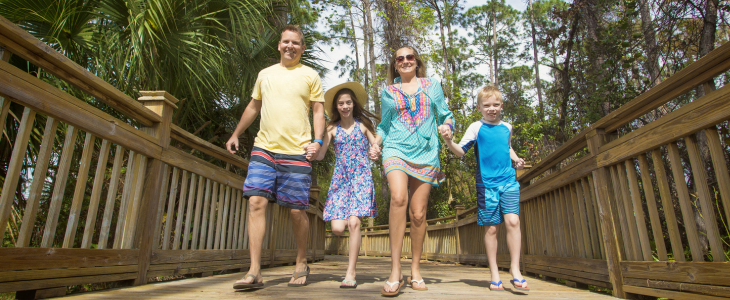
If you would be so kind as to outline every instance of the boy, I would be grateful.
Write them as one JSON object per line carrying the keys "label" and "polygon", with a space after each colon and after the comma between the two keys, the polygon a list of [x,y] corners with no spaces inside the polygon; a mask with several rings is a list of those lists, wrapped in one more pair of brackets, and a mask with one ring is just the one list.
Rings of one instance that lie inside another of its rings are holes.
{"label": "boy", "polygon": [[498,248],[497,241],[498,225],[505,221],[507,230],[507,242],[511,257],[510,272],[514,279],[510,280],[516,289],[522,291],[529,291],[525,280],[520,273],[519,260],[521,241],[519,214],[519,184],[516,180],[516,173],[512,165],[513,161],[518,170],[524,167],[524,160],[518,157],[511,146],[511,138],[512,126],[505,122],[501,121],[501,113],[503,105],[503,95],[496,87],[489,85],[482,88],[478,95],[478,108],[484,117],[480,120],[471,124],[468,128],[459,144],[454,143],[450,134],[441,134],[452,152],[461,157],[474,145],[477,164],[476,185],[478,209],[478,225],[485,226],[485,243],[492,280],[489,290],[496,291],[504,291],[499,275],[496,257]]}
{"label": "boy", "polygon": [[[280,62],[263,70],[259,74],[254,87],[251,100],[243,114],[234,132],[226,145],[229,153],[235,153],[239,145],[238,138],[261,112],[260,129],[255,139],[247,175],[243,188],[243,196],[249,200],[248,225],[251,265],[246,276],[234,284],[234,289],[262,288],[264,286],[260,268],[261,251],[266,227],[265,215],[267,204],[272,202],[290,209],[293,229],[298,251],[295,270],[289,286],[306,286],[309,270],[307,263],[306,250],[309,225],[308,217],[305,210],[308,208],[311,179],[311,158],[321,145],[325,122],[321,81],[316,71],[301,64],[300,59],[305,48],[303,34],[297,25],[287,25],[282,31],[278,47],[281,55]],[[310,143],[311,135],[308,116],[310,104],[313,112],[313,124],[315,140]]]}

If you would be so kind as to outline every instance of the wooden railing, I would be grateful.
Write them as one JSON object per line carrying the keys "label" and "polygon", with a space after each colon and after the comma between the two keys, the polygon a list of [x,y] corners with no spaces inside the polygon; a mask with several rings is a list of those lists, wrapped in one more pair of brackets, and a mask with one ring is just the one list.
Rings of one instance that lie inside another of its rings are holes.
{"label": "wooden railing", "polygon": [[[129,97],[0,16],[0,45],[3,59],[0,63],[0,125],[19,128],[17,132],[5,132],[12,150],[0,198],[0,237],[7,236],[0,248],[0,293],[16,291],[24,297],[63,295],[69,285],[122,281],[144,284],[153,277],[192,274],[206,275],[216,271],[243,269],[248,266],[248,237],[246,233],[247,202],[242,196],[243,177],[220,166],[247,169],[248,162],[221,149],[172,124],[172,114],[178,100],[164,91],[142,92],[138,101]],[[293,263],[297,255],[288,212],[270,204],[262,263],[266,265]],[[10,53],[24,59],[129,118],[130,122],[118,119],[8,63]],[[321,260],[324,255],[324,227],[320,205],[312,205],[308,211],[310,220],[309,260]],[[171,146],[172,139],[210,157],[203,159]],[[33,179],[19,186],[20,173],[31,175]],[[313,189],[313,200],[317,199],[317,189]],[[31,136],[41,141],[29,143]]]}
{"label": "wooden railing", "polygon": [[[730,175],[728,171],[730,115],[730,85],[713,90],[711,82],[727,82],[730,65],[730,44],[725,44],[585,129],[518,178],[521,184],[521,224],[523,235],[522,267],[528,273],[611,289],[615,296],[623,298],[635,294],[678,299],[713,299],[730,296],[730,265],[727,261],[730,250]],[[482,229],[478,228],[469,212],[448,218],[451,222],[429,226],[423,258],[485,264]],[[389,255],[387,230],[368,228],[363,231],[363,252],[369,255]],[[346,254],[347,238],[327,235],[326,252]],[[503,230],[500,230],[500,263],[508,268]],[[407,236],[403,251],[410,251]],[[701,97],[696,96],[699,88],[705,94]]]}

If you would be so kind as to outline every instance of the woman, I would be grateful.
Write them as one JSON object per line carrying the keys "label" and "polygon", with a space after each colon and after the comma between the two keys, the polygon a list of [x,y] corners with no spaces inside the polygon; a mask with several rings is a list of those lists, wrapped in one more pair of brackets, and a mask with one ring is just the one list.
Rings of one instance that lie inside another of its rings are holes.
{"label": "woman", "polygon": [[422,252],[426,226],[426,213],[428,197],[431,187],[439,185],[444,179],[444,175],[440,168],[439,157],[439,133],[451,136],[453,132],[453,117],[447,106],[440,83],[434,79],[426,77],[426,67],[413,47],[404,47],[397,50],[391,60],[388,70],[388,80],[389,86],[382,91],[381,100],[382,120],[377,129],[377,143],[383,142],[382,152],[384,168],[391,192],[391,198],[389,222],[392,268],[390,276],[381,292],[384,296],[396,296],[403,284],[400,262],[406,223],[406,207],[411,219],[411,247],[413,256],[411,268],[411,276],[408,280],[414,290],[428,290],[421,275],[419,260]]}

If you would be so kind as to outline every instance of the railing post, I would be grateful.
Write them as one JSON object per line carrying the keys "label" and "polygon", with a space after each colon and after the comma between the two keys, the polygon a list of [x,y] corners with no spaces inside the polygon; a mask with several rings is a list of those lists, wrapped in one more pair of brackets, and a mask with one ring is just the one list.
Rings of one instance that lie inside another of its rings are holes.
{"label": "railing post", "polygon": [[461,263],[460,259],[461,251],[460,235],[459,224],[458,225],[460,216],[463,212],[465,210],[465,206],[461,204],[459,204],[455,206],[455,224],[456,222],[455,230],[457,247],[456,250],[456,261],[457,263]]}
{"label": "railing post", "polygon": [[[626,298],[626,294],[623,289],[622,274],[620,263],[621,259],[618,247],[618,242],[615,231],[615,222],[611,208],[610,201],[614,200],[613,190],[611,183],[611,178],[607,167],[600,167],[592,172],[596,196],[598,204],[600,221],[602,228],[603,234],[602,238],[605,246],[606,257],[609,274],[609,279],[613,289],[613,296],[620,298]],[[608,137],[603,129],[595,129],[586,135],[588,150],[593,155],[599,155],[599,147],[603,145]]]}
{"label": "railing post", "polygon": [[[147,274],[150,264],[155,238],[159,238],[159,233],[152,229],[156,228],[157,215],[162,187],[166,183],[162,180],[163,174],[167,169],[161,159],[149,158],[147,162],[147,169],[144,179],[144,184],[135,235],[134,248],[139,249],[138,274],[133,285],[147,284]],[[145,106],[162,117],[161,122],[149,127],[142,127],[143,131],[158,139],[160,146],[164,149],[170,145],[170,128],[173,111],[178,100],[167,92],[161,91],[142,91],[139,100]]]}

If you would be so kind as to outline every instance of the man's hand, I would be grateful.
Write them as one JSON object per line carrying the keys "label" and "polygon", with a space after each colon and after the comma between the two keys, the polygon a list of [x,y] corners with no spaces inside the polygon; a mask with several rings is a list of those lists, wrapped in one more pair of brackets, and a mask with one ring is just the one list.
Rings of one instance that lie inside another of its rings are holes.
{"label": "man's hand", "polygon": [[453,134],[449,125],[441,125],[437,127],[440,134],[441,134],[444,139],[445,140],[450,141],[452,138],[452,134]]}
{"label": "man's hand", "polygon": [[237,136],[231,136],[231,138],[227,141],[226,146],[226,148],[230,154],[235,154],[238,149],[239,145],[239,140]]}
{"label": "man's hand", "polygon": [[524,159],[520,158],[518,158],[518,159],[514,161],[515,165],[515,169],[518,170],[522,170],[524,168],[525,164],[525,163]]}

